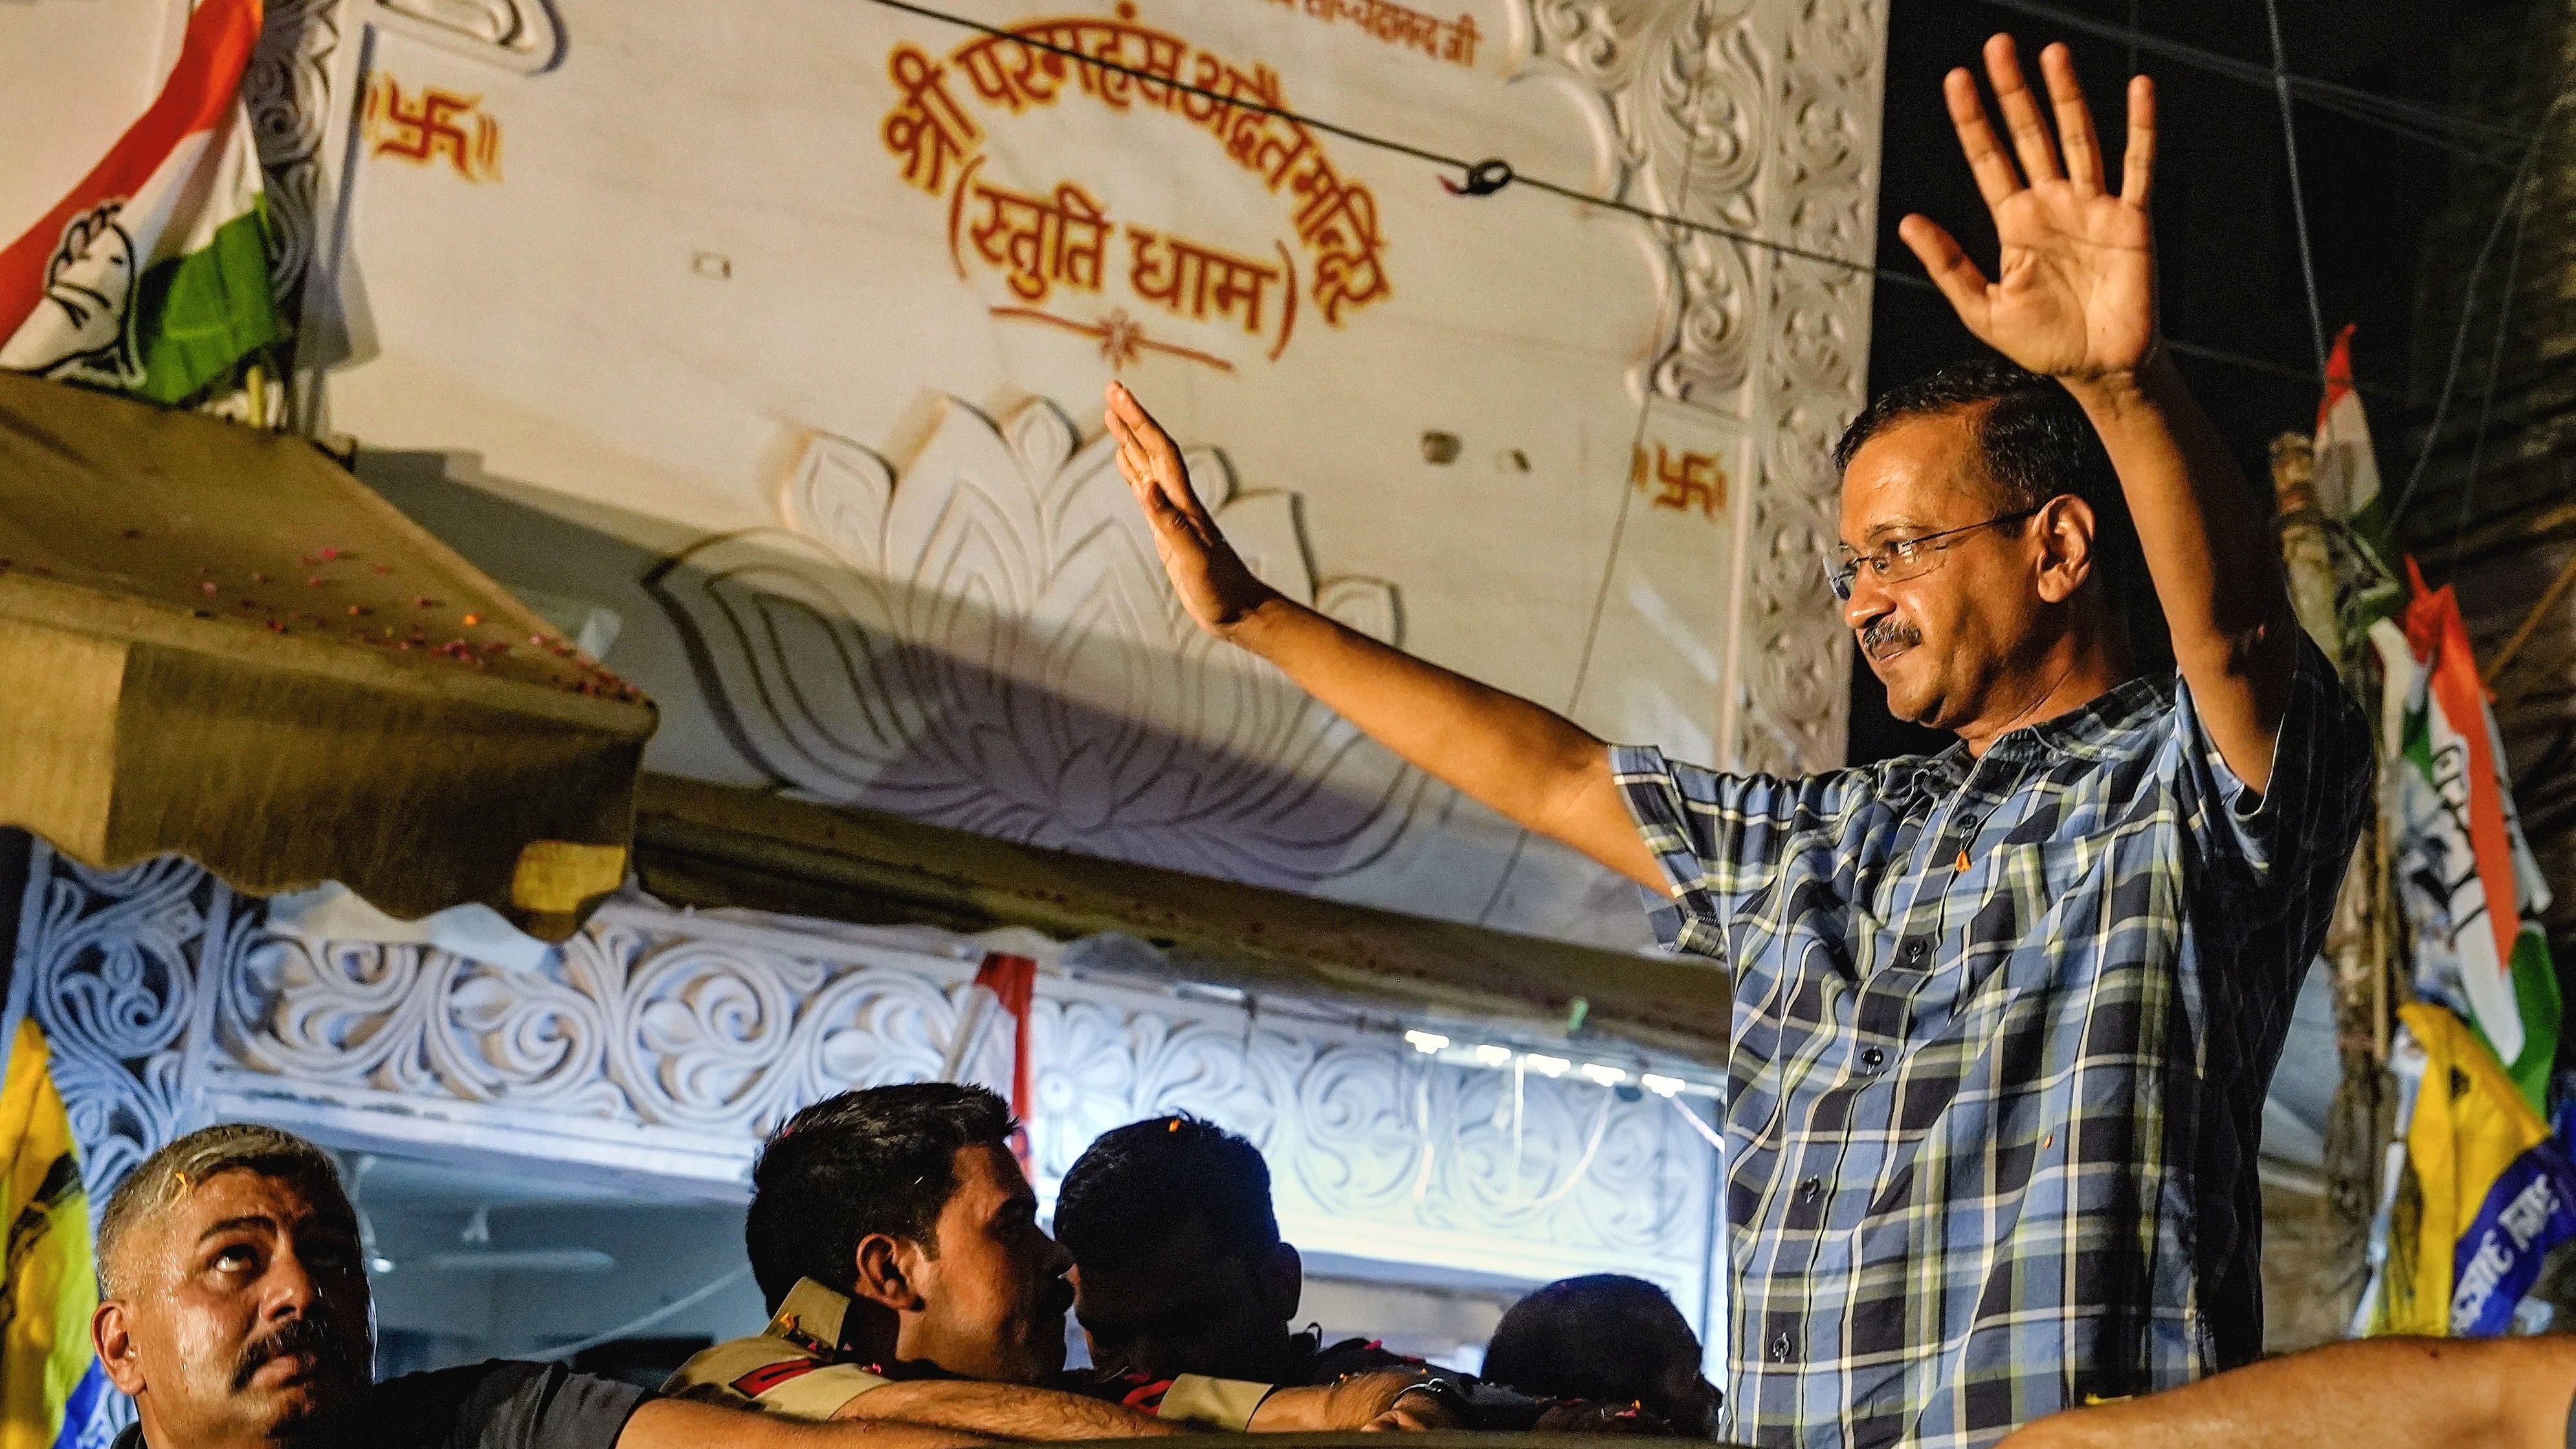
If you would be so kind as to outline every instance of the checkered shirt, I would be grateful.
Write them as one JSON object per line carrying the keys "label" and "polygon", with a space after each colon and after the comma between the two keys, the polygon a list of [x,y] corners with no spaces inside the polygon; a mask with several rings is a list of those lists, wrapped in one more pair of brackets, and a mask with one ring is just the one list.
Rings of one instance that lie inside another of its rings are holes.
{"label": "checkered shirt", "polygon": [[1736,983],[1726,1141],[1732,1317],[1729,1437],[1758,1445],[1988,1445],[2024,1422],[2086,1399],[2164,1389],[2253,1358],[2260,1348],[2258,1148],[2261,1103],[2370,799],[2371,741],[2359,707],[2303,633],[2268,790],[2258,795],[2231,774],[2178,678],[2136,678],[2072,713],[2007,734],[1976,760],[1963,747],[1800,779],[1721,775],[1636,746],[1611,749],[1613,772],[1673,891],[1649,906],[1665,944],[1731,964]]}

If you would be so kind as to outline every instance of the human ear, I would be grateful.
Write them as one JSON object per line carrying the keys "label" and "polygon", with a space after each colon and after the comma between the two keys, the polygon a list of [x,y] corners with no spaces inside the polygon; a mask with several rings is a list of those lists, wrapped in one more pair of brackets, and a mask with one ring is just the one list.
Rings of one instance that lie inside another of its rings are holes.
{"label": "human ear", "polygon": [[2071,597],[2090,576],[2094,560],[2093,548],[2097,519],[2089,503],[2076,495],[2060,495],[2043,506],[2030,522],[2041,549],[2038,589],[2045,602],[2060,603]]}
{"label": "human ear", "polygon": [[1302,1295],[1302,1258],[1293,1245],[1282,1242],[1272,1246],[1255,1261],[1253,1278],[1256,1289],[1261,1295],[1265,1313],[1284,1321],[1296,1314]]}
{"label": "human ear", "polygon": [[130,1397],[141,1393],[144,1383],[126,1305],[117,1300],[110,1300],[101,1304],[94,1313],[90,1327],[95,1356],[116,1388]]}
{"label": "human ear", "polygon": [[926,1304],[913,1270],[920,1256],[917,1246],[883,1233],[866,1235],[859,1243],[855,1255],[856,1276],[852,1296],[902,1313],[919,1312]]}

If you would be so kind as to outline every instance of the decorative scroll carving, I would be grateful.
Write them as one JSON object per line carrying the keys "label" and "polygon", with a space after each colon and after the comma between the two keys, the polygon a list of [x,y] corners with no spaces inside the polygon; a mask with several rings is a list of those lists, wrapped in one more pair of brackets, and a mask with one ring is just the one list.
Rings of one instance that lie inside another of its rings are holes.
{"label": "decorative scroll carving", "polygon": [[[619,903],[567,946],[559,965],[535,974],[485,966],[428,947],[268,942],[245,964],[258,986],[230,1000],[213,1082],[274,1097],[321,1089],[354,1114],[376,1103],[468,1124],[486,1107],[541,1133],[548,1119],[671,1131],[702,1147],[707,1175],[733,1176],[761,1135],[802,1104],[847,1087],[936,1076],[969,972],[957,961],[825,941],[697,935],[687,917]],[[1296,1031],[1253,1022],[1243,1008],[1175,1002],[1153,1006],[1049,975],[1033,1012],[1034,1168],[1049,1187],[1098,1132],[1159,1111],[1186,1108],[1244,1130],[1276,1165],[1282,1212],[1532,1239],[1554,1248],[1676,1257],[1675,1242],[1699,1230],[1707,1208],[1708,1156],[1658,1098],[1629,1101],[1584,1080],[1513,1076],[1426,1063],[1390,1032]],[[1008,1080],[1007,1037],[993,1037],[969,1074],[998,1086]]]}
{"label": "decorative scroll carving", "polygon": [[262,34],[243,77],[241,92],[264,173],[269,272],[274,299],[291,327],[299,316],[305,277],[311,265],[322,185],[321,143],[328,124],[328,63],[338,43],[338,0],[272,0],[265,11]]}
{"label": "decorative scroll carving", "polygon": [[240,962],[252,927],[235,912],[232,893],[192,864],[164,857],[110,873],[91,871],[39,844],[35,851],[16,960],[23,1009],[47,1036],[54,1078],[83,1156],[84,1181],[95,1204],[140,1160],[191,1124],[184,1069],[186,1043],[199,1013],[200,960],[210,955],[220,965]]}
{"label": "decorative scroll carving", "polygon": [[550,0],[369,0],[367,15],[376,24],[415,36],[444,49],[525,73],[546,72],[562,58],[563,33]]}
{"label": "decorative scroll carving", "polygon": [[[1885,1],[1771,0],[1524,0],[1536,69],[1569,75],[1598,100],[1612,193],[1672,214],[1864,263],[1874,255],[1873,202]],[[1816,543],[1835,534],[1830,442],[1864,398],[1869,277],[1714,237],[1666,227],[1656,233],[1666,276],[1663,318],[1645,379],[1654,394],[1750,420],[1764,431],[1744,537],[1746,594],[1736,641],[1741,691],[1732,767],[1799,773],[1841,762],[1850,645],[1820,580]]]}
{"label": "decorative scroll carving", "polygon": [[[1769,457],[1746,538],[1748,568],[1741,630],[1743,705],[1737,733],[1737,768],[1792,772],[1822,769],[1842,761],[1852,643],[1820,575],[1819,546],[1837,537],[1838,485],[1830,464],[1830,444],[1864,401],[1872,276],[1776,253],[1764,260],[1767,317],[1763,412],[1770,421]],[[1776,129],[1762,207],[1772,234],[1823,255],[1867,261],[1874,255],[1875,168],[1886,17],[1884,0],[1798,0],[1791,11],[1767,105],[1788,122]]]}
{"label": "decorative scroll carving", "polygon": [[[1539,53],[1533,67],[1571,75],[1595,100],[1603,131],[1614,139],[1607,162],[1610,193],[1666,213],[1746,232],[1759,227],[1754,185],[1780,114],[1762,103],[1765,61],[1747,0],[1709,0],[1685,5],[1666,0],[1529,0],[1529,27]],[[1649,376],[1655,392],[1733,413],[1742,413],[1741,389],[1755,366],[1756,343],[1747,324],[1754,289],[1748,256],[1733,242],[1676,228],[1656,229],[1666,282]]]}
{"label": "decorative scroll carving", "polygon": [[[1307,887],[1365,868],[1395,846],[1426,783],[1263,664],[1218,653],[1178,608],[1106,436],[1085,444],[1054,405],[1034,400],[999,422],[946,398],[929,440],[904,469],[848,440],[817,433],[804,438],[780,507],[788,527],[714,539],[662,564],[645,581],[684,633],[709,704],[744,753],[782,783],[821,800],[872,806],[982,833],[1272,885]],[[1222,457],[1202,449],[1188,456],[1193,481],[1249,564],[1281,589],[1383,639],[1399,626],[1394,589],[1374,579],[1315,580],[1290,494],[1238,495]]]}
{"label": "decorative scroll carving", "polygon": [[1041,1100],[1032,1143],[1040,1177],[1052,1181],[1103,1130],[1159,1112],[1187,1109],[1250,1136],[1272,1163],[1279,1211],[1353,1223],[1382,1222],[1525,1240],[1561,1249],[1629,1252],[1661,1259],[1697,1251],[1681,1242],[1706,1224],[1709,1157],[1659,1099],[1626,1100],[1586,1081],[1529,1076],[1521,1084],[1517,1119],[1512,1073],[1468,1070],[1427,1062],[1387,1036],[1323,1042],[1233,1020],[1180,1023],[1149,1013],[1084,1002],[1041,1002],[1034,1027]]}
{"label": "decorative scroll carving", "polygon": [[236,1066],[301,1082],[427,1101],[498,1104],[573,1117],[721,1132],[747,1145],[802,1104],[846,1087],[935,1076],[957,1015],[944,984],[919,972],[867,968],[834,973],[815,960],[637,928],[627,911],[567,942],[559,962],[538,974],[491,966],[423,946],[269,941],[252,966],[259,984],[222,1023],[225,1051]]}
{"label": "decorative scroll carving", "polygon": [[[22,1003],[51,1039],[56,1071],[98,1200],[147,1152],[210,1117],[257,1116],[348,1143],[441,1147],[670,1180],[696,1191],[740,1181],[759,1137],[800,1105],[849,1087],[936,1077],[959,1019],[974,949],[949,937],[693,916],[643,902],[613,902],[542,972],[499,969],[422,946],[303,942],[266,933],[261,912],[188,863],[165,858],[116,873],[91,872],[38,847],[21,944]],[[1384,1233],[1507,1276],[1584,1265],[1640,1270],[1693,1294],[1704,1282],[1715,1163],[1661,1098],[1625,1096],[1581,1078],[1467,1069],[1422,1058],[1384,1025],[1282,1013],[1052,973],[1041,976],[1032,1019],[1034,1168],[1044,1195],[1098,1132],[1167,1109],[1196,1111],[1250,1135],[1274,1166],[1279,1210],[1317,1250],[1385,1256]],[[1008,1029],[987,1034],[966,1075],[1000,1087],[1010,1074]]]}

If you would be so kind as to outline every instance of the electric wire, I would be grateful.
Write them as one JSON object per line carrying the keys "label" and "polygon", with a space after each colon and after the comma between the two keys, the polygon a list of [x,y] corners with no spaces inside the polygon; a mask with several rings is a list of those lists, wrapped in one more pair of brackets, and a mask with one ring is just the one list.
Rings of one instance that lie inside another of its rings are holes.
{"label": "electric wire", "polygon": [[2479,283],[2508,217],[2513,214],[2539,154],[2542,142],[2555,119],[2576,97],[2576,86],[2561,91],[2546,109],[2525,145],[2524,153],[2473,262],[2462,299],[2460,316],[2431,418],[2407,481],[2389,512],[2391,528],[2401,518],[2418,490],[2438,441],[2464,359],[2468,334],[2474,318]]}
{"label": "electric wire", "polygon": [[2508,249],[2506,271],[2498,300],[2486,380],[2482,394],[2450,550],[2455,569],[2482,474],[2484,451],[2518,286],[2519,267],[2530,210],[2531,189],[2527,183],[2515,208],[2514,240]]}
{"label": "electric wire", "polygon": [[[2455,154],[2501,164],[2501,155],[2526,138],[2513,130],[2469,118],[2441,108],[2381,95],[2335,82],[2287,74],[2284,79],[2297,98],[2323,109]],[[2100,39],[2121,41],[2129,50],[2131,74],[2138,70],[2134,57],[2140,51],[2253,87],[2275,89],[2272,71],[2265,66],[2138,30],[2135,6],[2126,27],[2042,0],[1982,0],[1986,5],[2046,21],[2061,28]]]}
{"label": "electric wire", "polygon": [[749,1275],[752,1267],[745,1264],[703,1285],[690,1293],[608,1330],[566,1343],[546,1347],[541,1351],[548,1360],[567,1359],[574,1355],[630,1336],[701,1303]]}
{"label": "electric wire", "polygon": [[[1589,207],[1621,213],[1649,223],[1714,237],[1914,290],[1938,293],[1928,276],[1840,257],[1713,223],[1667,213],[1616,197],[1607,197],[1514,170],[1507,162],[1494,158],[1473,162],[1396,138],[1371,133],[1289,109],[1225,93],[1086,54],[1072,48],[910,0],[868,0],[882,7],[1000,39],[1008,39],[1034,50],[1231,107],[1292,122],[1322,133],[1460,173],[1464,183],[1442,180],[1454,193],[1476,196],[1491,195],[1511,185],[1532,189]],[[2166,337],[2163,344],[2178,355],[2321,385],[2322,373],[2247,354]],[[1986,0],[2016,7],[2027,0]]]}
{"label": "electric wire", "polygon": [[2286,52],[2279,17],[2278,0],[2264,0],[2274,65],[2271,74],[2279,112],[2302,280],[2311,325],[2313,352],[2320,377],[2328,366],[2325,330],[2313,259],[2310,229],[2298,152],[2292,93],[2288,82]]}
{"label": "electric wire", "polygon": [[[1632,484],[1621,489],[1601,575],[1589,613],[1563,712],[1571,718],[1578,709],[1594,656],[1637,488]],[[1707,73],[1705,66],[1693,80],[1689,112],[1689,136],[1674,204],[1675,212],[1687,211],[1698,152]],[[1529,827],[1517,827],[1513,844],[1487,902],[1479,912],[1477,925],[1487,925],[1504,900],[1530,839]],[[1631,437],[1630,459],[1632,469],[1640,459],[1655,395],[1651,371],[1662,359],[1651,361]],[[1687,317],[1676,318],[1676,334],[1687,324]],[[1700,0],[1699,12],[1706,15],[1706,0]]]}

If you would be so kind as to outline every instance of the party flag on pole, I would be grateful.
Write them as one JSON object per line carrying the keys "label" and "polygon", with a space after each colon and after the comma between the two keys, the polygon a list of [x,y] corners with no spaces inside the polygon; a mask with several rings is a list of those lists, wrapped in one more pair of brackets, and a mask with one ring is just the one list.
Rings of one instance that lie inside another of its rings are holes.
{"label": "party flag on pole", "polygon": [[2576,1235],[2576,1169],[2515,1083],[2506,1078],[2483,1040],[2453,1013],[2439,1006],[2413,1002],[2401,1008],[2400,1070],[2418,1077],[2400,1125],[2404,1161],[2385,1213],[2385,1256],[2364,1305],[2368,1332],[2490,1337],[2505,1331],[2552,1248]]}
{"label": "party flag on pole", "polygon": [[2394,875],[2412,937],[2417,992],[2468,1017],[2535,1112],[2546,1111],[2546,1088],[2558,1041],[2562,1002],[2541,918],[2551,892],[2522,835],[2509,787],[2500,739],[2452,589],[2428,590],[2410,561],[2411,596],[2401,628],[2385,620],[2370,631],[2385,674]]}
{"label": "party flag on pole", "polygon": [[50,1051],[36,1025],[21,1021],[0,1082],[0,1200],[8,1225],[5,1284],[0,1290],[0,1449],[75,1449],[110,1388],[91,1348],[90,1321],[98,1305],[87,1198],[67,1114],[50,1075]]}
{"label": "party flag on pole", "polygon": [[0,252],[0,368],[120,388],[159,402],[181,403],[227,375],[246,357],[281,338],[265,258],[263,178],[238,86],[263,24],[261,0],[203,0],[191,18],[178,62],[152,104],[66,197]]}

